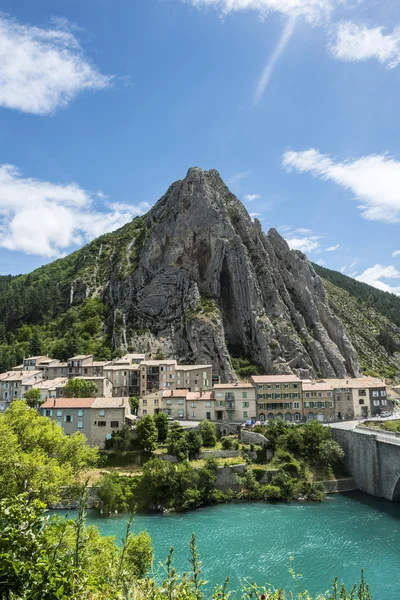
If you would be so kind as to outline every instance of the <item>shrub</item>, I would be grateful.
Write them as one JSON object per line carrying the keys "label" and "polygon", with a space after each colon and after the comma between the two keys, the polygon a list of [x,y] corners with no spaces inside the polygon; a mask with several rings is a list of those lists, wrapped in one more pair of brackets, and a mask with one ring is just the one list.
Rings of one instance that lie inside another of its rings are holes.
{"label": "shrub", "polygon": [[213,423],[207,420],[205,420],[200,423],[199,428],[200,433],[202,441],[204,447],[215,447],[217,440],[216,427],[215,423]]}
{"label": "shrub", "polygon": [[282,492],[280,487],[276,485],[270,484],[268,484],[264,486],[263,485],[262,490],[263,498],[266,500],[275,500],[277,501],[282,499]]}
{"label": "shrub", "polygon": [[222,438],[221,441],[222,448],[225,450],[231,450],[233,445],[233,443],[232,439],[228,438]]}

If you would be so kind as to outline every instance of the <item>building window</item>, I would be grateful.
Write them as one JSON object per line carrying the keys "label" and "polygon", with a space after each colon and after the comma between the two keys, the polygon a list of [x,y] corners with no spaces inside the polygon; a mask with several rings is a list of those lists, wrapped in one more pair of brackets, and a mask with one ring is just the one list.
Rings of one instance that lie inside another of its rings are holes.
{"label": "building window", "polygon": [[358,390],[358,395],[361,396],[366,396],[366,391],[365,389],[363,390]]}
{"label": "building window", "polygon": [[382,397],[386,397],[386,391],[381,391],[381,395]]}
{"label": "building window", "polygon": [[318,392],[317,397],[321,398],[322,397],[322,393],[320,392]]}
{"label": "building window", "polygon": [[304,407],[306,408],[310,408],[310,402],[306,402],[308,401],[304,402]]}
{"label": "building window", "polygon": [[205,406],[208,408],[209,407],[211,407],[211,402],[206,402]]}
{"label": "building window", "polygon": [[147,415],[147,411],[145,408],[143,411],[143,416],[146,416]]}
{"label": "building window", "polygon": [[248,412],[246,411],[243,412],[243,417],[246,418],[248,417]]}
{"label": "building window", "polygon": [[110,440],[112,438],[112,434],[111,433],[107,433],[106,436],[106,440]]}
{"label": "building window", "polygon": [[373,400],[374,407],[375,406],[379,406],[379,400]]}
{"label": "building window", "polygon": [[284,398],[287,399],[291,398],[291,394],[289,393],[284,393]]}
{"label": "building window", "polygon": [[242,392],[242,398],[245,399],[247,398],[247,392]]}
{"label": "building window", "polygon": [[100,409],[99,412],[99,416],[105,416],[105,412],[104,409]]}
{"label": "building window", "polygon": [[180,399],[182,400],[178,400],[178,405],[183,405],[184,404],[184,400]]}
{"label": "building window", "polygon": [[196,418],[196,413],[194,412],[192,412],[191,416],[193,417],[191,418]]}
{"label": "building window", "polygon": [[289,389],[289,384],[284,384],[284,389]]}
{"label": "building window", "polygon": [[243,407],[244,408],[250,407],[249,406],[249,402],[244,402],[242,403]]}
{"label": "building window", "polygon": [[294,418],[295,421],[300,421],[301,418],[299,413],[295,413]]}
{"label": "building window", "polygon": [[281,394],[279,393],[277,394],[275,394],[275,399],[281,399]]}
{"label": "building window", "polygon": [[83,415],[83,410],[78,410],[78,414],[77,412],[78,417],[82,417]]}
{"label": "building window", "polygon": [[192,408],[196,408],[197,405],[196,402],[192,402],[191,405]]}
{"label": "building window", "polygon": [[328,391],[326,395],[328,396],[326,397],[332,397],[332,392],[330,391]]}
{"label": "building window", "polygon": [[292,403],[290,402],[285,402],[284,404],[284,408],[287,409],[291,409],[292,407]]}
{"label": "building window", "polygon": [[359,403],[360,405],[364,405],[364,399],[359,399]]}
{"label": "building window", "polygon": [[119,428],[119,421],[111,421],[110,425],[112,429],[113,428]]}
{"label": "building window", "polygon": [[275,389],[280,389],[280,384],[275,384]]}
{"label": "building window", "polygon": [[73,419],[72,415],[66,415],[64,420],[66,421],[64,422],[72,422],[73,420]]}
{"label": "building window", "polygon": [[143,399],[143,405],[146,406],[147,406],[147,399]]}
{"label": "building window", "polygon": [[296,389],[299,387],[297,383],[295,383],[294,385],[293,383],[293,388]]}
{"label": "building window", "polygon": [[98,427],[106,427],[106,421],[98,421]]}
{"label": "building window", "polygon": [[62,415],[62,411],[61,410],[57,410],[57,417],[61,417]]}
{"label": "building window", "polygon": [[294,402],[293,405],[295,409],[299,409],[300,407],[300,402]]}
{"label": "building window", "polygon": [[78,429],[82,429],[83,427],[83,421],[78,421],[77,423],[77,427]]}
{"label": "building window", "polygon": [[57,421],[57,425],[61,427],[62,427],[62,422],[61,421]]}

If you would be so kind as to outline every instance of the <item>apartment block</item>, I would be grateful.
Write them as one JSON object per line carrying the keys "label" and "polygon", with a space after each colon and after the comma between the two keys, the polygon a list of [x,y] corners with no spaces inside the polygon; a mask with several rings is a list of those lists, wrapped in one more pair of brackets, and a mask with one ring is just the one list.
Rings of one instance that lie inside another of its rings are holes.
{"label": "apartment block", "polygon": [[193,392],[206,391],[212,388],[212,365],[176,365],[176,389],[187,389]]}
{"label": "apartment block", "polygon": [[35,386],[35,384],[42,380],[42,371],[39,370],[35,371],[25,370],[27,371],[9,371],[0,375],[0,411],[5,411],[14,399],[20,399],[24,397],[25,392]]}
{"label": "apartment block", "polygon": [[334,391],[330,384],[322,380],[302,380],[303,402],[303,415],[306,421],[311,421],[316,419],[322,422],[330,422],[335,420],[334,397]]}
{"label": "apartment block", "polygon": [[77,432],[83,433],[87,438],[89,445],[104,448],[106,440],[111,438],[112,433],[121,429],[125,423],[126,418],[130,413],[130,408],[128,398],[88,398],[82,399],[50,398],[42,405],[40,410],[42,415],[48,417],[57,423],[61,427],[67,435],[72,435]]}
{"label": "apartment block", "polygon": [[387,390],[385,382],[381,379],[370,377],[362,377],[360,378],[338,379],[326,379],[325,381],[330,384],[334,391],[334,402],[335,418],[338,420],[344,420],[362,418],[366,418],[380,414],[380,412],[388,410]]}
{"label": "apartment block", "polygon": [[266,376],[255,376],[251,377],[251,381],[257,393],[257,417],[260,421],[264,421],[278,419],[283,419],[290,421],[300,422],[303,418],[302,395],[302,382],[296,375],[268,375]]}
{"label": "apartment block", "polygon": [[34,356],[26,358],[23,362],[23,370],[28,371],[36,371],[40,369],[44,369],[46,365],[47,365],[56,360],[49,357],[41,355],[42,356]]}
{"label": "apartment block", "polygon": [[47,380],[51,380],[56,379],[60,377],[68,377],[68,362],[64,362],[55,360],[44,366],[43,373],[43,379]]}
{"label": "apartment block", "polygon": [[242,422],[248,419],[256,419],[257,409],[257,393],[255,388],[252,383],[236,383],[232,384],[215,384],[213,389],[215,402],[214,408],[215,412],[215,420],[220,421],[225,421]]}

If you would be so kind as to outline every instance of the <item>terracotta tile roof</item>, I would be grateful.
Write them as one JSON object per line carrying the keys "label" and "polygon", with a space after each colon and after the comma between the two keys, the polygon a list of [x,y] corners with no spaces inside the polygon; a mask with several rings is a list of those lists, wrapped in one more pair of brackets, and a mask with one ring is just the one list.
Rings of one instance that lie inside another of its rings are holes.
{"label": "terracotta tile roof", "polygon": [[183,365],[179,364],[178,366],[177,364],[176,370],[188,371],[193,370],[200,370],[205,369],[212,368],[212,365],[208,364],[209,365]]}
{"label": "terracotta tile roof", "polygon": [[50,380],[46,380],[37,382],[33,387],[39,389],[54,389],[58,387],[64,386],[68,383],[68,378],[63,378],[59,377],[61,378],[57,378]]}
{"label": "terracotta tile roof", "polygon": [[302,387],[303,391],[309,392],[310,391],[332,391],[333,389],[331,385],[325,381],[321,382],[303,380],[302,383]]}
{"label": "terracotta tile roof", "polygon": [[377,378],[369,377],[362,377],[358,378],[348,378],[336,379],[326,378],[325,381],[330,384],[334,388],[339,389],[343,388],[356,389],[363,388],[386,387],[386,385],[384,381]]}
{"label": "terracotta tile roof", "polygon": [[182,397],[186,398],[189,393],[188,390],[184,389],[182,390],[163,390],[163,398],[178,397]]}
{"label": "terracotta tile roof", "polygon": [[227,388],[231,389],[246,389],[253,388],[253,386],[250,382],[248,383],[241,382],[239,383],[218,384],[214,384],[213,388],[216,389],[223,389]]}
{"label": "terracotta tile roof", "polygon": [[76,409],[85,408],[91,408],[96,401],[96,398],[51,398],[45,401],[40,407],[45,409],[60,408],[60,409],[67,408],[78,408]]}
{"label": "terracotta tile roof", "polygon": [[188,392],[187,396],[187,400],[194,400],[203,401],[212,400],[214,399],[213,392],[205,392],[201,395],[200,392]]}
{"label": "terracotta tile roof", "polygon": [[130,407],[129,400],[127,397],[115,397],[111,398],[96,398],[92,408],[125,408],[125,409]]}
{"label": "terracotta tile roof", "polygon": [[177,364],[175,360],[145,360],[147,361],[143,361],[139,364],[142,366],[161,366],[165,365],[172,366]]}
{"label": "terracotta tile roof", "polygon": [[70,358],[68,359],[71,360],[81,360],[92,357],[94,355],[90,354],[87,354],[89,355],[77,355]]}
{"label": "terracotta tile roof", "polygon": [[252,376],[251,378],[254,383],[299,383],[302,381],[298,377],[292,374],[286,375],[272,375]]}

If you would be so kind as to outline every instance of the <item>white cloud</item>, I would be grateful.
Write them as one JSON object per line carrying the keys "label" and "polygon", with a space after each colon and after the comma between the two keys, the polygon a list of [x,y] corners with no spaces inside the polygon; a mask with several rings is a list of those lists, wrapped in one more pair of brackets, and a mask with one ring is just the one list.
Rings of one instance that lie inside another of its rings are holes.
{"label": "white cloud", "polygon": [[349,22],[341,22],[336,29],[336,38],[334,43],[330,47],[331,52],[335,58],[345,61],[360,61],[372,59],[376,59],[389,69],[394,68],[400,63],[400,26],[396,27],[392,33],[385,34],[383,27],[368,28],[367,26]]}
{"label": "white cloud", "polygon": [[256,106],[261,99],[267,87],[272,76],[278,61],[281,55],[284,51],[290,40],[294,32],[295,24],[295,18],[289,18],[283,30],[280,38],[272,54],[268,59],[260,76],[256,85],[253,98],[253,105]]}
{"label": "white cloud", "polygon": [[341,245],[337,244],[333,246],[331,246],[325,249],[326,252],[333,252],[339,249]]}
{"label": "white cloud", "polygon": [[110,84],[111,78],[100,73],[84,56],[77,39],[70,31],[66,30],[64,22],[53,22],[52,28],[44,29],[22,24],[0,15],[0,106],[38,115],[49,114],[59,107],[65,106],[79,93],[85,90],[101,90]]}
{"label": "white cloud", "polygon": [[114,230],[123,225],[135,216],[146,212],[150,206],[146,203],[135,205],[114,203],[108,205],[108,210],[101,212],[95,209],[93,195],[73,183],[65,184],[56,184],[31,178],[23,178],[15,166],[2,164],[0,168],[0,247],[48,257],[56,257],[72,245],[82,244],[103,233]]}
{"label": "white cloud", "polygon": [[310,236],[301,238],[302,237],[285,238],[290,248],[294,250],[294,249],[299,250],[305,253],[316,252],[320,252],[320,241],[321,237],[317,236]]}
{"label": "white cloud", "polygon": [[321,259],[320,258],[317,262],[318,265],[323,266],[325,265],[325,262]]}
{"label": "white cloud", "polygon": [[397,250],[392,253],[392,257],[395,257],[400,255],[400,250]]}
{"label": "white cloud", "polygon": [[244,196],[244,197],[246,201],[251,202],[255,200],[260,198],[260,195],[258,194],[248,194]]}
{"label": "white cloud", "polygon": [[298,152],[288,151],[283,155],[282,163],[289,171],[293,168],[301,173],[309,172],[325,181],[331,181],[352,192],[358,201],[363,218],[387,223],[400,222],[400,162],[395,160],[388,155],[371,155],[341,162],[333,160],[329,155],[321,154],[317,149],[310,149],[305,151]]}
{"label": "white cloud", "polygon": [[260,213],[255,212],[251,212],[253,213],[250,213],[250,217],[253,219],[260,216]]}
{"label": "white cloud", "polygon": [[235,12],[250,10],[254,10],[262,17],[266,16],[270,13],[277,13],[289,17],[303,17],[312,24],[316,24],[329,19],[334,7],[342,3],[342,0],[182,0],[198,7],[212,7],[218,9],[224,15]]}
{"label": "white cloud", "polygon": [[312,230],[308,228],[297,228],[296,230],[295,228],[295,233],[303,234],[307,235],[312,233]]}
{"label": "white cloud", "polygon": [[365,270],[363,273],[356,277],[357,280],[364,282],[381,290],[399,295],[400,295],[400,286],[392,286],[382,281],[382,279],[387,279],[391,280],[396,279],[400,279],[400,272],[394,265],[384,266],[378,264]]}

